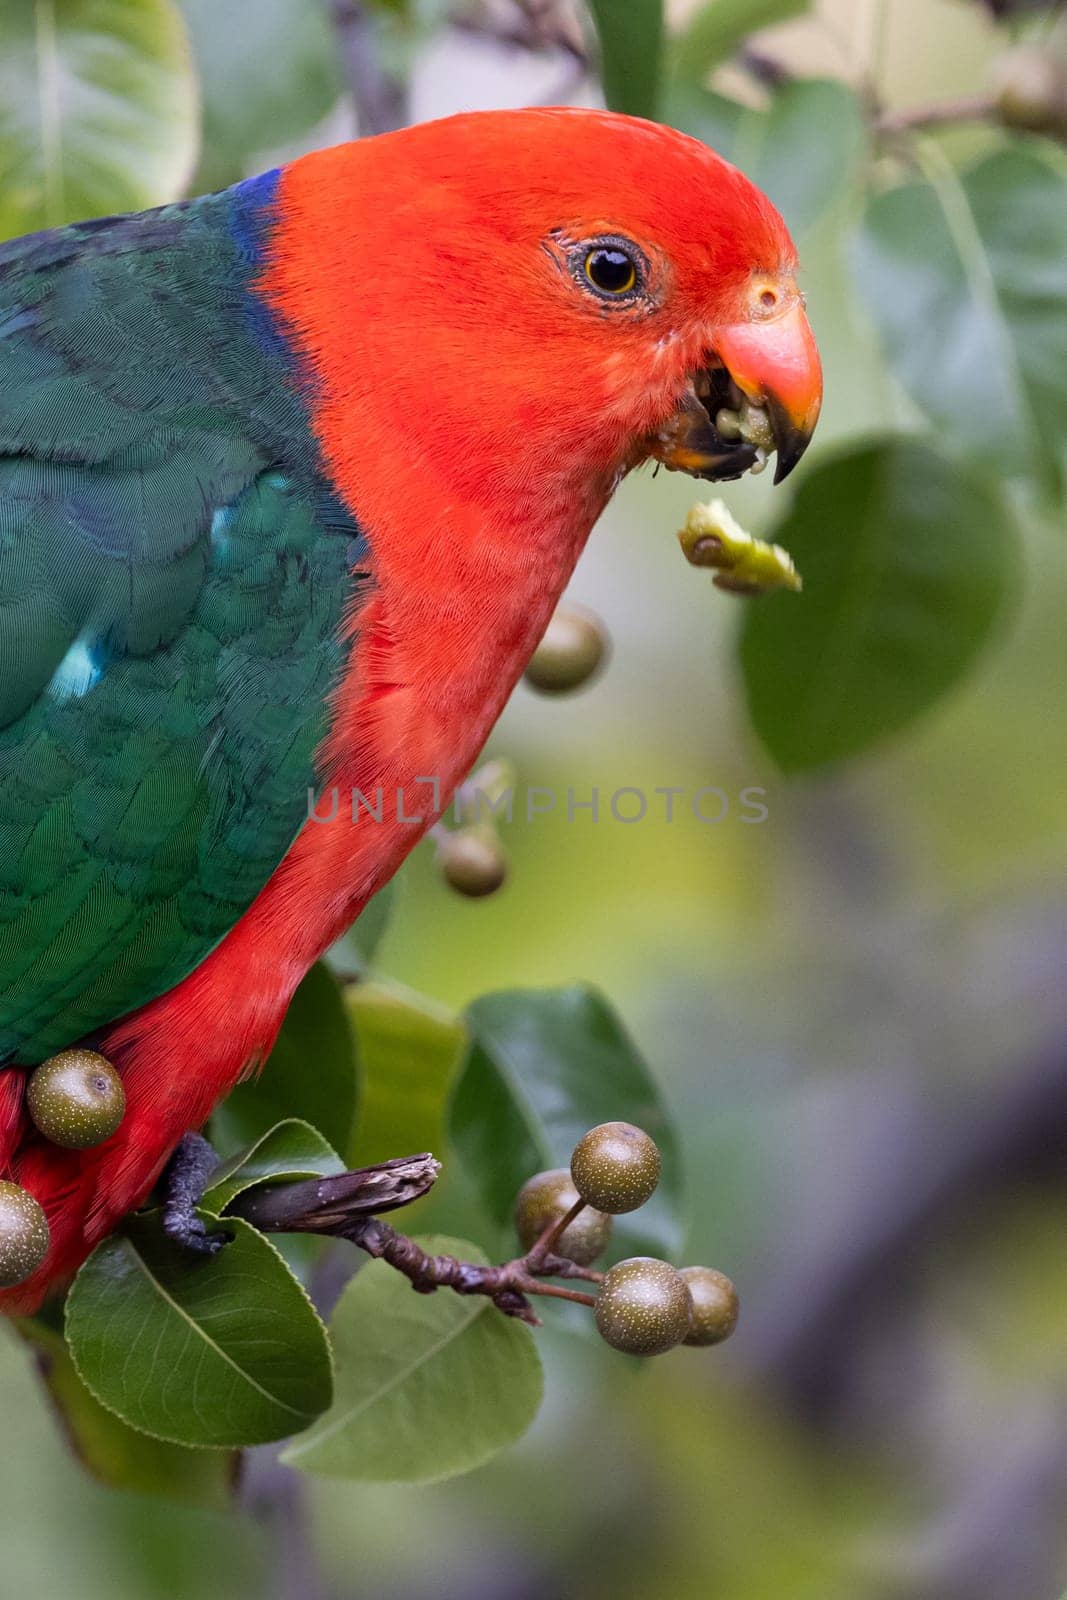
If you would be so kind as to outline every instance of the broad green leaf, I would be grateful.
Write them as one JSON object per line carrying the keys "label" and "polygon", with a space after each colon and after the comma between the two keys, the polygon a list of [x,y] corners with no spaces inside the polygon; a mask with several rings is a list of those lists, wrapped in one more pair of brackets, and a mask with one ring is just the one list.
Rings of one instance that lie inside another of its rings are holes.
{"label": "broad green leaf", "polygon": [[446,1133],[447,1106],[467,1036],[457,1015],[396,984],[378,983],[354,984],[347,993],[348,1011],[358,1039],[360,1066],[360,1102],[356,1133],[349,1155],[354,1164],[366,1165],[410,1152],[429,1151],[443,1156]]}
{"label": "broad green leaf", "polygon": [[663,51],[663,0],[590,0],[590,8],[596,25],[600,47],[602,85],[608,106],[615,110],[646,117],[655,117],[658,102]]}
{"label": "broad green leaf", "polygon": [[939,153],[927,158],[930,181],[911,182],[878,195],[871,203],[857,250],[857,278],[894,372],[915,401],[947,435],[1006,476],[1034,474],[1051,488],[1062,487],[1067,461],[1067,174],[1024,145],[1002,148],[959,177]]}
{"label": "broad green leaf", "polygon": [[131,1216],[123,1231],[100,1244],[78,1273],[67,1301],[66,1334],[78,1374],[98,1400],[132,1426],[161,1439],[192,1446],[236,1447],[271,1441],[304,1428],[331,1403],[331,1359],[325,1331],[308,1298],[270,1241],[238,1217],[225,1220],[235,1239],[213,1258],[195,1257],[165,1238],[156,1213]]}
{"label": "broad green leaf", "polygon": [[210,1184],[203,1197],[203,1208],[214,1214],[220,1214],[240,1194],[263,1183],[298,1180],[332,1175],[345,1170],[344,1163],[318,1131],[307,1123],[295,1118],[278,1124],[254,1144],[230,1158],[212,1176]]}
{"label": "broad green leaf", "polygon": [[[427,1482],[475,1469],[523,1434],[539,1409],[543,1387],[540,1361],[529,1328],[499,1312],[484,1296],[461,1297],[445,1289],[426,1296],[414,1293],[407,1280],[384,1262],[376,1261],[363,1268],[344,1290],[329,1326],[337,1358],[337,1387],[333,1406],[308,1432],[287,1447],[282,1461],[314,1474],[358,1480]],[[417,1241],[428,1252],[483,1263],[486,1258],[466,1240],[430,1236]]]}
{"label": "broad green leaf", "polygon": [[722,94],[680,81],[668,87],[663,117],[671,125],[701,141],[726,159],[734,160],[732,154],[742,124],[749,116],[757,121],[767,114],[748,107]]}
{"label": "broad green leaf", "polygon": [[182,193],[195,165],[198,135],[197,94],[193,64],[181,16],[170,0],[5,0],[0,12],[0,239],[74,220],[136,209],[173,200]]}
{"label": "broad green leaf", "polygon": [[837,80],[809,79],[787,83],[777,90],[767,114],[748,112],[742,120],[731,158],[774,201],[792,230],[800,234],[856,185],[867,151],[867,125],[854,91]]}
{"label": "broad green leaf", "polygon": [[150,1437],[130,1427],[94,1397],[78,1375],[64,1338],[35,1319],[25,1319],[18,1324],[19,1333],[33,1348],[41,1378],[54,1405],[62,1431],[74,1454],[92,1475],[111,1488],[167,1499],[174,1502],[226,1511],[232,1505],[238,1459],[233,1451],[194,1449]]}
{"label": "broad green leaf", "polygon": [[356,1104],[357,1086],[356,1047],[339,982],[322,962],[310,970],[297,990],[273,1050],[260,1075],[237,1087],[212,1118],[212,1138],[227,1154],[261,1137],[279,1122],[294,1117],[311,1123],[335,1149],[346,1151],[350,1142]]}
{"label": "broad green leaf", "polygon": [[744,171],[773,201],[794,233],[801,234],[856,186],[867,150],[867,127],[856,96],[848,86],[836,80],[798,79],[778,88],[767,111],[745,107],[722,96],[683,85],[671,92],[666,109],[668,121],[703,141]]}
{"label": "broad green leaf", "polygon": [[617,1219],[614,1237],[618,1255],[668,1252],[677,1247],[682,1228],[679,1217],[680,1171],[675,1137],[657,1087],[646,1064],[608,1003],[592,989],[579,986],[556,990],[513,990],[482,997],[468,1009],[472,1041],[452,1106],[451,1131],[467,1175],[491,1216],[502,1225],[509,1224],[518,1187],[537,1170],[568,1165],[576,1142],[590,1127],[607,1120],[631,1121],[657,1139],[663,1159],[662,1183],[650,1202],[638,1212]]}
{"label": "broad green leaf", "polygon": [[326,953],[324,961],[342,982],[363,975],[371,970],[380,944],[389,924],[395,900],[395,880],[384,886],[370,901],[352,926]]}
{"label": "broad green leaf", "polygon": [[995,488],[982,477],[915,440],[903,438],[851,449],[806,474],[787,517],[774,531],[804,572],[804,595],[787,608],[773,594],[747,610],[739,651],[750,712],[757,733],[783,770],[800,771],[853,756],[901,728],[930,707],[967,672],[1017,588],[1018,560],[1015,529]]}
{"label": "broad green leaf", "polygon": [[295,140],[323,119],[344,90],[336,38],[324,0],[254,0],[254,48],[249,47],[250,8],[230,0],[178,0],[189,30],[199,72],[203,112],[203,143],[197,188],[220,187],[239,180],[266,163],[263,154]]}
{"label": "broad green leaf", "polygon": [[701,82],[711,69],[729,59],[749,36],[758,30],[801,15],[809,10],[811,0],[706,0],[672,48],[672,62],[679,77]]}

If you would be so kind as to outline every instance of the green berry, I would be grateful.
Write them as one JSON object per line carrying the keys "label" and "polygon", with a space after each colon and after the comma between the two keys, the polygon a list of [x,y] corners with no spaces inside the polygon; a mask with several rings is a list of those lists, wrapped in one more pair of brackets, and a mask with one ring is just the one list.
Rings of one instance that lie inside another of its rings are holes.
{"label": "green berry", "polygon": [[50,1239],[48,1222],[40,1204],[21,1186],[9,1181],[0,1181],[0,1289],[14,1287],[32,1276],[47,1255]]}
{"label": "green berry", "polygon": [[[533,1175],[520,1189],[515,1206],[515,1226],[523,1249],[528,1251],[549,1225],[561,1218],[578,1202],[579,1196],[567,1169],[553,1169]],[[604,1251],[610,1238],[612,1223],[611,1217],[587,1205],[566,1228],[554,1246],[555,1253],[580,1265],[589,1265]]]}
{"label": "green berry", "polygon": [[42,1063],[32,1074],[27,1089],[27,1108],[36,1127],[51,1142],[69,1149],[86,1149],[104,1142],[119,1128],[125,1112],[125,1094],[121,1080],[111,1063],[97,1053],[83,1048],[72,1048],[61,1052]]}
{"label": "green berry", "polygon": [[529,686],[545,694],[558,694],[570,692],[588,683],[598,671],[605,659],[608,647],[606,632],[598,619],[584,609],[567,604],[558,607],[526,669],[525,680]]}
{"label": "green berry", "polygon": [[730,1336],[736,1325],[739,1313],[739,1303],[736,1290],[730,1279],[715,1269],[699,1266],[690,1266],[679,1269],[688,1286],[693,1304],[692,1330],[684,1342],[690,1346],[708,1346],[718,1344]]}
{"label": "green berry", "polygon": [[588,1204],[603,1212],[617,1214],[629,1212],[643,1205],[653,1193],[659,1180],[661,1165],[660,1153],[653,1139],[642,1130],[627,1122],[609,1122],[597,1126],[584,1135],[572,1153],[571,1174],[578,1192]]}
{"label": "green berry", "polygon": [[470,827],[446,833],[438,845],[437,858],[439,868],[450,887],[468,897],[478,898],[490,895],[501,887],[507,877],[507,860],[492,828]]}
{"label": "green berry", "polygon": [[683,1342],[691,1331],[692,1301],[685,1279],[672,1265],[654,1258],[634,1257],[620,1262],[605,1273],[597,1297],[594,1313],[597,1328],[602,1338],[615,1349],[636,1355],[649,1356],[664,1352]]}

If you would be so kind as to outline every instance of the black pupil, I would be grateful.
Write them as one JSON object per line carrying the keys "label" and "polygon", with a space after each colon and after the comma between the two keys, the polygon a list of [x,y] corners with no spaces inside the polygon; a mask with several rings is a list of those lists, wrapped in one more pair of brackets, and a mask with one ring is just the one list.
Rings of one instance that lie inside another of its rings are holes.
{"label": "black pupil", "polygon": [[630,258],[625,252],[615,249],[601,248],[591,254],[588,265],[589,275],[596,286],[605,292],[620,293],[632,287],[634,276],[634,269]]}

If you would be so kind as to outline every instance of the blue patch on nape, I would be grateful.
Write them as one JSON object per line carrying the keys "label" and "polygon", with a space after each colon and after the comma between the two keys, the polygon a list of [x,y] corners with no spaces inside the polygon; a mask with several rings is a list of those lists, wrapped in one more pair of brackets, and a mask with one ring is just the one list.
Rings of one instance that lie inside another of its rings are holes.
{"label": "blue patch on nape", "polygon": [[245,298],[248,321],[258,346],[287,370],[293,365],[293,351],[266,302],[254,289],[252,281],[269,263],[269,241],[277,220],[275,199],[281,170],[276,168],[261,175],[241,182],[227,192],[230,208],[230,233],[249,272]]}
{"label": "blue patch on nape", "polygon": [[85,697],[102,679],[106,667],[102,649],[78,638],[70,647],[54,672],[46,687],[46,694],[55,701],[64,703]]}
{"label": "blue patch on nape", "polygon": [[281,169],[275,168],[263,174],[239,183],[228,191],[231,208],[231,232],[242,253],[253,267],[260,268],[267,264],[267,243],[275,221],[274,208]]}

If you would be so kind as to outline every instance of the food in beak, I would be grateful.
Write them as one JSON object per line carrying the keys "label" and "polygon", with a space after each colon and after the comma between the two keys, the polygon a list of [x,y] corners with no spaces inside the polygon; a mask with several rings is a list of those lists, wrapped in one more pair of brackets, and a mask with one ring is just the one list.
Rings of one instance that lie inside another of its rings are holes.
{"label": "food in beak", "polygon": [[721,499],[716,499],[705,505],[694,505],[678,537],[684,554],[691,565],[713,569],[715,586],[733,593],[752,596],[783,588],[798,593],[802,587],[802,580],[789,553],[781,546],[755,538],[739,524]]}

